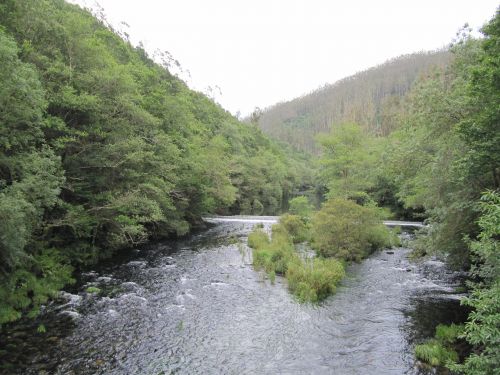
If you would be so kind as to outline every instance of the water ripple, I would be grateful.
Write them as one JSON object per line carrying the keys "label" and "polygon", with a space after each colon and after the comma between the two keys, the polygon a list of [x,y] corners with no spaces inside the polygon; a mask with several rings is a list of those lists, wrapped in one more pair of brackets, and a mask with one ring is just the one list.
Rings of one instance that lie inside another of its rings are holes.
{"label": "water ripple", "polygon": [[[39,374],[41,370],[56,374],[269,374],[419,374],[413,355],[413,345],[434,329],[437,314],[446,315],[451,303],[457,304],[452,273],[446,274],[446,265],[435,259],[419,264],[411,264],[407,258],[409,250],[404,248],[394,249],[394,253],[380,252],[361,263],[348,266],[347,274],[336,294],[319,305],[303,305],[295,301],[286,288],[286,281],[277,276],[274,286],[249,264],[249,248],[234,243],[235,238],[244,243],[253,224],[237,221],[219,223],[207,231],[177,243],[161,244],[135,252],[122,262],[114,261],[102,269],[81,275],[82,287],[77,294],[61,294],[61,301],[48,307],[45,318],[51,321],[50,329],[56,337],[49,346],[28,344],[23,364],[17,363],[19,374]],[[58,323],[58,315],[50,315],[50,311],[63,313],[70,318],[72,329]],[[98,286],[102,291],[94,295],[86,294],[84,288],[89,285]],[[435,296],[449,296],[436,302]]]}

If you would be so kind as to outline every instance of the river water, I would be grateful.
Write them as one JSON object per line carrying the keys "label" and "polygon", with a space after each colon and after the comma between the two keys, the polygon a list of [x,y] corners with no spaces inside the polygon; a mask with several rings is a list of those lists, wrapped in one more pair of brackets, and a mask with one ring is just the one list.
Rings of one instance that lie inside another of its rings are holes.
{"label": "river water", "polygon": [[[247,236],[258,218],[247,218],[251,221],[219,221],[209,229],[179,241],[155,244],[117,256],[94,270],[80,275],[78,285],[48,306],[38,321],[21,323],[11,326],[0,338],[0,360],[5,374],[332,374],[422,374],[426,372],[415,361],[413,350],[415,344],[432,335],[437,324],[462,320],[464,312],[459,309],[458,295],[454,293],[457,275],[447,270],[442,262],[433,259],[414,264],[408,260],[409,248],[400,248],[378,252],[361,263],[348,266],[346,277],[335,295],[319,305],[298,304],[286,289],[286,281],[277,276],[274,286],[262,274],[253,270],[250,253],[245,245]],[[35,333],[39,323],[45,324],[46,333]],[[99,288],[101,293],[89,293],[85,290],[92,286]]]}

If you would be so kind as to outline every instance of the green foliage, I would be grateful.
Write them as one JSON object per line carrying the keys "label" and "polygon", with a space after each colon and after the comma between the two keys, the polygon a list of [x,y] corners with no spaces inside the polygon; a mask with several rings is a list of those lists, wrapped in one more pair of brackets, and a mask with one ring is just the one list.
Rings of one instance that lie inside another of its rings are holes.
{"label": "green foliage", "polygon": [[437,324],[435,338],[415,347],[415,356],[422,361],[432,366],[451,366],[458,362],[458,353],[453,348],[453,346],[461,336],[465,327],[462,325],[450,324],[452,325]]}
{"label": "green foliage", "polygon": [[20,263],[25,254],[25,248],[29,244],[33,232],[41,227],[44,210],[55,205],[63,179],[59,160],[49,148],[41,146],[42,140],[42,114],[45,107],[44,93],[35,71],[31,65],[21,62],[17,56],[18,51],[15,42],[0,29],[0,79],[2,83],[0,90],[0,149],[0,155],[0,270],[6,272]]}
{"label": "green foliage", "polygon": [[338,260],[318,258],[308,259],[302,259],[296,251],[293,245],[293,237],[288,231],[284,223],[293,218],[293,222],[298,222],[304,225],[297,216],[287,214],[280,219],[280,223],[273,226],[271,240],[261,228],[256,228],[249,236],[248,243],[253,249],[253,263],[255,268],[264,270],[273,284],[277,274],[285,276],[288,282],[288,288],[297,298],[301,302],[319,302],[335,292],[337,283],[344,277],[344,267]]}
{"label": "green foliage", "polygon": [[303,261],[296,261],[289,264],[286,274],[289,290],[302,302],[318,302],[335,293],[336,286],[345,275],[344,268],[341,262],[335,259],[314,258]]}
{"label": "green foliage", "polygon": [[392,134],[383,157],[385,161],[383,172],[384,178],[406,210],[424,211],[431,225],[422,247],[429,251],[442,251],[451,255],[449,259],[460,265],[467,266],[468,247],[463,234],[475,235],[478,229],[475,223],[478,215],[475,203],[485,189],[496,189],[500,186],[498,180],[499,149],[497,107],[499,92],[494,78],[499,66],[494,61],[499,58],[490,44],[495,44],[494,26],[489,32],[483,41],[466,37],[452,47],[454,58],[452,64],[445,70],[437,70],[419,80],[407,97],[401,115],[402,127]]}
{"label": "green foliage", "polygon": [[[500,189],[500,134],[498,130],[499,117],[498,104],[500,96],[499,75],[499,60],[500,14],[497,10],[494,17],[483,29],[484,39],[476,40],[465,34],[452,48],[454,59],[450,67],[444,71],[437,71],[421,79],[407,97],[402,115],[403,127],[391,136],[392,140],[384,157],[387,162],[384,174],[399,200],[409,209],[424,209],[430,225],[426,234],[419,239],[420,247],[425,252],[443,251],[448,254],[451,261],[462,267],[471,262],[471,276],[476,280],[470,296],[465,301],[473,310],[467,323],[464,336],[474,348],[473,352],[464,364],[451,366],[454,370],[469,374],[493,374],[500,364],[498,353],[499,342],[499,258],[498,239],[500,224],[498,217],[498,193],[491,192]],[[479,210],[477,203],[483,192],[489,190],[484,196]]]}
{"label": "green foliage", "polygon": [[458,361],[458,354],[454,350],[447,348],[440,342],[436,340],[431,340],[425,344],[417,345],[415,348],[415,353],[416,357],[424,362],[429,364],[432,366],[444,366],[450,363],[454,363]]}
{"label": "green foliage", "polygon": [[295,215],[285,214],[280,217],[280,224],[283,225],[286,230],[292,239],[292,243],[298,243],[306,241],[308,238],[308,229],[303,221],[300,216]]}
{"label": "green foliage", "polygon": [[324,203],[320,211],[317,212],[312,221],[312,246],[317,250],[320,255],[327,257],[335,257],[341,259],[358,261],[370,254],[374,250],[385,247],[390,245],[391,241],[390,231],[382,224],[377,208],[371,207],[363,207],[350,200],[338,199],[331,199]]}
{"label": "green foliage", "polygon": [[387,151],[385,174],[394,180],[395,194],[407,210],[424,210],[432,223],[426,240],[422,247],[430,251],[440,251],[457,254],[456,259],[466,259],[466,246],[462,239],[462,233],[469,233],[474,230],[474,211],[471,203],[473,199],[475,186],[465,181],[461,176],[457,163],[465,146],[455,131],[457,122],[465,116],[469,109],[463,98],[464,92],[464,82],[462,78],[456,78],[454,84],[450,85],[448,81],[455,73],[451,72],[438,72],[418,83],[408,98],[406,121],[402,129],[394,133],[392,142]]}
{"label": "green foliage", "polygon": [[34,255],[21,267],[17,267],[10,274],[0,277],[0,299],[2,303],[0,306],[0,324],[11,322],[20,318],[23,312],[28,316],[33,317],[38,314],[40,306],[47,303],[48,299],[54,296],[64,285],[74,282],[71,276],[72,272],[72,268],[60,251],[53,249],[39,251]]}
{"label": "green foliage", "polygon": [[[278,153],[274,144],[273,146],[258,128],[248,127],[248,131],[252,133],[245,137],[244,142],[240,145],[243,149],[248,150],[248,154],[233,158],[231,176],[232,182],[238,189],[236,200],[229,211],[238,213],[258,215],[265,214],[276,214],[285,208],[288,198],[294,191],[294,187],[303,182],[301,166],[305,161],[296,159],[295,155]],[[237,146],[242,139],[232,139],[232,144]],[[252,135],[255,139],[248,138]]]}
{"label": "green foliage", "polygon": [[435,338],[440,342],[444,344],[452,344],[457,341],[458,338],[463,334],[464,330],[464,326],[451,323],[451,325],[447,325],[439,324],[436,328]]}
{"label": "green foliage", "polygon": [[493,18],[482,30],[485,38],[481,43],[481,50],[476,61],[465,69],[468,75],[467,96],[467,104],[474,109],[470,114],[459,123],[458,133],[462,140],[467,145],[466,153],[460,160],[461,166],[466,170],[466,175],[470,180],[477,179],[495,189],[500,188],[500,134],[498,127],[500,120],[500,114],[497,106],[500,100],[500,86],[499,82],[500,66],[500,11],[498,10]]}
{"label": "green foliage", "polygon": [[416,357],[424,362],[429,364],[432,366],[443,366],[447,365],[451,366],[456,363],[457,363],[459,358],[457,353],[453,348],[453,346],[463,333],[464,327],[463,325],[454,325],[456,324],[447,325],[439,324],[436,328],[435,338],[430,340],[423,344],[417,345],[415,348],[415,353]]}
{"label": "green foliage", "polygon": [[311,93],[287,102],[277,104],[263,111],[259,118],[259,126],[268,134],[274,138],[288,143],[297,149],[316,154],[321,150],[319,146],[315,141],[315,136],[320,133],[328,133],[341,124],[350,123],[358,123],[365,133],[386,136],[399,127],[401,120],[401,111],[404,101],[404,97],[410,90],[416,80],[434,66],[442,67],[449,64],[451,57],[449,51],[442,50],[433,52],[422,52],[398,57],[380,65],[341,80],[335,83],[326,85]]}
{"label": "green foliage", "polygon": [[249,234],[248,239],[248,246],[254,249],[260,249],[266,246],[270,243],[269,237],[265,231],[260,228],[256,228]]}
{"label": "green foliage", "polygon": [[309,199],[305,196],[299,196],[294,198],[289,201],[289,212],[290,214],[299,216],[306,223],[311,216],[313,209],[312,205],[310,204]]}
{"label": "green foliage", "polygon": [[[268,240],[267,242],[263,239],[262,234],[257,235],[258,240],[254,242],[254,237],[249,244],[249,246],[253,247],[253,263],[256,269],[261,269],[265,271],[269,274],[272,273],[282,275],[284,275],[291,260],[297,257],[291,240],[285,228],[280,224],[274,224],[272,230],[272,236],[271,241]],[[266,236],[268,235],[257,229],[256,233],[262,233]],[[249,235],[249,241],[251,237]]]}
{"label": "green foliage", "polygon": [[473,289],[471,295],[462,302],[473,308],[466,323],[464,337],[476,350],[468,357],[463,365],[453,367],[453,369],[465,374],[480,375],[492,374],[497,370],[500,364],[500,355],[498,349],[500,345],[500,245],[499,241],[500,231],[500,194],[493,192],[486,192],[482,198],[481,205],[482,215],[479,220],[480,232],[478,240],[470,242],[471,251],[474,257],[471,273],[482,281],[472,285]]}
{"label": "green foliage", "polygon": [[491,191],[487,191],[481,198],[480,207],[482,214],[478,220],[478,224],[481,230],[476,241],[470,241],[469,244],[473,257],[474,262],[471,267],[471,274],[482,279],[485,285],[490,285],[496,282],[500,277],[500,244],[498,240],[500,233],[500,193]]}
{"label": "green foliage", "polygon": [[44,91],[36,71],[32,65],[23,62],[18,59],[18,49],[15,41],[0,28],[0,80],[1,84],[0,89],[0,122],[0,149],[5,151],[26,150],[38,142],[42,136],[42,114],[45,107]]}
{"label": "green foliage", "polygon": [[369,135],[357,124],[343,124],[333,128],[330,134],[326,135],[321,134],[317,137],[322,147],[322,152],[319,162],[318,177],[317,181],[319,189],[326,190],[325,197],[330,198],[339,198],[353,200],[359,205],[366,206],[378,204],[386,209],[386,218],[392,216],[391,209],[395,213],[405,215],[408,210],[402,209],[401,204],[395,196],[397,192],[397,186],[388,175],[386,169],[386,150],[389,142],[384,138],[379,138]]}
{"label": "green foliage", "polygon": [[323,149],[323,153],[320,162],[321,166],[319,174],[320,179],[327,187],[329,191],[327,195],[329,197],[349,198],[354,194],[359,194],[368,189],[371,185],[370,176],[369,172],[373,164],[370,140],[363,132],[361,128],[355,124],[345,124],[334,129],[330,135],[326,136],[320,136],[319,139]]}
{"label": "green foliage", "polygon": [[46,333],[46,327],[42,324],[40,324],[37,328],[37,332],[40,333]]}
{"label": "green foliage", "polygon": [[91,286],[87,288],[86,287],[86,292],[92,294],[99,294],[101,291],[102,290],[97,287]]}

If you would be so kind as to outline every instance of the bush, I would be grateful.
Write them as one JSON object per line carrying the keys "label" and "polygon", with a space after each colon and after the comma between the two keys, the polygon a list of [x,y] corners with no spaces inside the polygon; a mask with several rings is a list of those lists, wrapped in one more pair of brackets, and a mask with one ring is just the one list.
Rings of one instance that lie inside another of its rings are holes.
{"label": "bush", "polygon": [[306,241],[308,236],[308,231],[306,226],[299,216],[295,215],[288,214],[284,214],[284,215],[280,217],[280,222],[287,231],[291,237],[293,243],[298,243]]}
{"label": "bush", "polygon": [[0,326],[5,323],[12,322],[20,318],[24,314],[29,317],[33,318],[38,314],[42,305],[46,304],[49,299],[55,296],[58,291],[65,285],[74,283],[74,279],[71,276],[73,270],[66,259],[59,250],[51,248],[42,250],[30,258],[24,268],[19,268],[9,275],[0,275]]}
{"label": "bush", "polygon": [[391,242],[391,237],[390,232],[383,224],[376,207],[367,207],[361,206],[352,201],[336,198],[328,201],[323,205],[321,210],[317,212],[312,221],[312,244],[319,254],[326,257],[336,257],[341,259],[358,261],[365,257],[374,250],[385,247],[390,246]]}
{"label": "bush", "polygon": [[289,210],[290,214],[299,216],[301,219],[306,220],[311,216],[312,211],[312,207],[309,202],[308,198],[304,196],[300,196],[294,198],[289,201]]}

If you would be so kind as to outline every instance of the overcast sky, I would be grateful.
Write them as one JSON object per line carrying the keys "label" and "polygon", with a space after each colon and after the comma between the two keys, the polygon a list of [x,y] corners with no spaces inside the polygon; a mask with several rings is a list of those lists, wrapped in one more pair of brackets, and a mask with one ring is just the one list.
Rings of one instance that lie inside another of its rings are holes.
{"label": "overcast sky", "polygon": [[[476,30],[492,17],[498,5],[497,0],[425,0],[413,1],[391,0],[244,0],[146,0],[136,1],[114,0],[98,0],[112,24],[128,33],[133,44],[142,41],[149,53],[158,50],[170,52],[190,74],[179,73],[191,88],[207,93],[207,87],[220,87],[221,93],[213,92],[214,99],[234,114],[238,111],[243,115],[249,114],[256,106],[263,108],[307,93],[326,83],[330,83],[400,55],[417,51],[438,49],[450,43],[459,29],[467,22]],[[93,7],[95,0],[70,0],[77,3]],[[119,25],[125,21],[129,26]]]}

